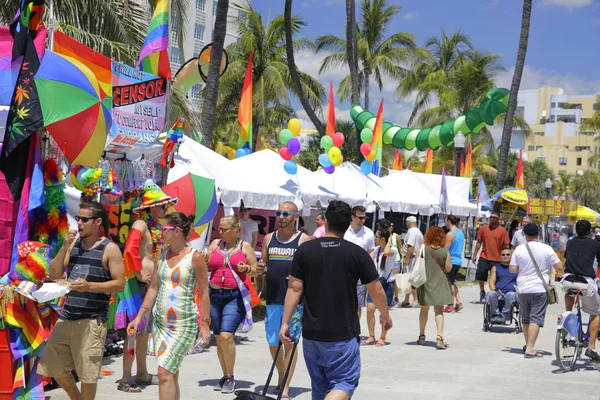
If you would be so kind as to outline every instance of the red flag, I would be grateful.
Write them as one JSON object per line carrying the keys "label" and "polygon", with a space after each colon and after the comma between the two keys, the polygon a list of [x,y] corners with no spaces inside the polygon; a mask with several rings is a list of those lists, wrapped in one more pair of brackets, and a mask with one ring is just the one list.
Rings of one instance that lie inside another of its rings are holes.
{"label": "red flag", "polygon": [[461,155],[460,170],[460,177],[465,177],[465,156],[463,155]]}
{"label": "red flag", "polygon": [[330,91],[329,95],[328,114],[327,122],[326,127],[326,134],[332,138],[336,132],[335,108],[334,103],[334,98],[332,82],[330,80]]}
{"label": "red flag", "polygon": [[467,151],[465,162],[464,178],[465,177],[472,178],[472,150],[471,145],[469,145]]}
{"label": "red flag", "polygon": [[393,162],[392,167],[393,170],[402,170],[402,158],[400,153],[398,149],[395,149],[395,153]]}
{"label": "red flag", "polygon": [[433,150],[430,148],[429,147],[426,151],[426,158],[425,173],[430,173],[430,175],[433,171]]}
{"label": "red flag", "polygon": [[520,152],[519,159],[517,167],[517,180],[516,184],[517,188],[525,189],[524,188],[524,172],[523,168],[522,149]]}

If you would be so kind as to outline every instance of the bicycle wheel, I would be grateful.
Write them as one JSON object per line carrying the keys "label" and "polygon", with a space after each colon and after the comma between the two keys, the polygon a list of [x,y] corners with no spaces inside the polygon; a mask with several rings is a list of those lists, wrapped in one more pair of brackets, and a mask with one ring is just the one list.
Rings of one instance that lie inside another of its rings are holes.
{"label": "bicycle wheel", "polygon": [[574,369],[577,360],[581,353],[581,350],[577,338],[570,335],[568,331],[564,329],[557,330],[555,345],[555,349],[556,359],[559,366],[564,372],[568,372]]}

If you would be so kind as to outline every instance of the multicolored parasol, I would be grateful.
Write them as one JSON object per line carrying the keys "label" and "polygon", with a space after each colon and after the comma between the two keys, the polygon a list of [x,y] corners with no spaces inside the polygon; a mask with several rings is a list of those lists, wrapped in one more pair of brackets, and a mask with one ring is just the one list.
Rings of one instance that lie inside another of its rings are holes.
{"label": "multicolored parasol", "polygon": [[70,163],[83,166],[96,167],[105,145],[107,134],[111,126],[110,97],[103,100],[98,82],[92,71],[82,63],[72,58],[63,56],[47,50],[42,63],[34,78],[38,92],[44,120],[44,126],[53,137]]}
{"label": "multicolored parasol", "polygon": [[216,213],[218,205],[214,180],[189,173],[182,177],[162,187],[162,189],[168,196],[180,198],[175,208],[186,215],[195,214],[194,226],[197,227],[205,224],[211,221],[214,217]]}
{"label": "multicolored parasol", "polygon": [[523,189],[517,188],[505,188],[494,195],[491,200],[493,202],[507,203],[511,203],[519,206],[528,204],[529,200],[532,196]]}

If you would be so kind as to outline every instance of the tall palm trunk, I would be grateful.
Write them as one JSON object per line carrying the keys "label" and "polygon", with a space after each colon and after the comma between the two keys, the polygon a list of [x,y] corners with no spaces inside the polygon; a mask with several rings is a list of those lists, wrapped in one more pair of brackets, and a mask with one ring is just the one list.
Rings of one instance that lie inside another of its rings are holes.
{"label": "tall palm trunk", "polygon": [[320,134],[325,134],[325,127],[316,115],[313,109],[307,99],[302,88],[296,67],[293,48],[292,27],[291,15],[292,5],[292,0],[286,0],[285,3],[284,19],[286,43],[286,50],[287,62],[291,77],[296,91],[301,104],[313,124]]}
{"label": "tall palm trunk", "polygon": [[369,110],[369,90],[370,72],[368,72],[365,68],[364,73],[364,94],[365,110]]}
{"label": "tall palm trunk", "polygon": [[[347,16],[346,29],[346,52],[351,78],[351,101],[352,105],[356,104],[360,104],[360,89],[358,73],[358,51],[356,25],[355,10],[355,0],[346,0],[346,12]],[[358,156],[362,159],[362,155],[360,152],[360,147],[362,143],[359,133],[357,134],[355,144]]]}
{"label": "tall palm trunk", "polygon": [[218,0],[214,27],[214,31],[208,78],[204,92],[204,98],[202,106],[202,132],[206,146],[212,147],[212,132],[214,125],[218,97],[219,83],[219,74],[227,27],[227,16],[229,4],[229,0]]}
{"label": "tall palm trunk", "polygon": [[508,107],[507,109],[501,142],[499,160],[498,171],[496,183],[496,190],[500,190],[504,187],[506,180],[506,174],[511,137],[513,125],[513,119],[517,104],[517,98],[522,76],[527,51],[532,5],[532,0],[524,0],[523,9],[522,21],[518,52],[515,67],[515,69],[511,85]]}

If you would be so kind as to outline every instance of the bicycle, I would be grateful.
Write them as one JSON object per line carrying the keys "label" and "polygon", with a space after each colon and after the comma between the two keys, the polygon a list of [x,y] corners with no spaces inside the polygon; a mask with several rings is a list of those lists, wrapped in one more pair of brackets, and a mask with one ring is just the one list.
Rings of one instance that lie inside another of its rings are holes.
{"label": "bicycle", "polygon": [[565,373],[573,370],[578,359],[581,355],[582,351],[588,346],[589,340],[589,328],[584,334],[581,313],[580,297],[583,290],[575,289],[568,289],[567,295],[575,298],[574,304],[577,308],[576,312],[572,311],[568,311],[561,314],[557,319],[557,331],[555,343],[555,349],[556,359],[559,366]]}

